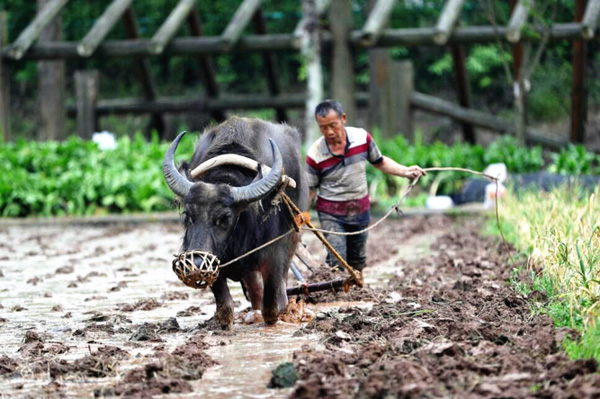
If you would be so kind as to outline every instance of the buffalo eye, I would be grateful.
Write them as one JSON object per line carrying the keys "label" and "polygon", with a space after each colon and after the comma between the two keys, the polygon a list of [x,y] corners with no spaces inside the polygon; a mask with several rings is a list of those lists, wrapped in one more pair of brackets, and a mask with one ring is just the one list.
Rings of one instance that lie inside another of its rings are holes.
{"label": "buffalo eye", "polygon": [[227,227],[230,224],[231,220],[231,215],[228,213],[224,213],[217,215],[217,216],[214,220],[215,227],[216,226],[223,227]]}

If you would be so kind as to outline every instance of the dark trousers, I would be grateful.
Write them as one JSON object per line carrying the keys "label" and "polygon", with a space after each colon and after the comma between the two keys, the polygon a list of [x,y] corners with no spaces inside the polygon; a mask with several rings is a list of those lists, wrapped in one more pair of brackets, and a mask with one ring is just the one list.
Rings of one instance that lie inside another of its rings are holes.
{"label": "dark trousers", "polygon": [[[363,270],[366,266],[366,246],[368,233],[364,232],[360,234],[345,236],[325,233],[325,236],[334,249],[346,260],[349,265],[358,270]],[[347,233],[359,231],[365,229],[370,224],[367,222],[357,223],[353,220],[343,220],[348,218],[338,217],[322,212],[318,212],[319,217],[322,229],[331,231]],[[329,250],[325,261],[328,265],[342,268],[335,256]]]}

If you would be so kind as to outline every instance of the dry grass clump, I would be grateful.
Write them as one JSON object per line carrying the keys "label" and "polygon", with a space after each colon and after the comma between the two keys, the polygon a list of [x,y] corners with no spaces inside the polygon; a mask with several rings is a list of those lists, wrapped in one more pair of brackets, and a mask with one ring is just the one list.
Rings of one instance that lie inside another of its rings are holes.
{"label": "dry grass clump", "polygon": [[511,229],[510,238],[520,250],[526,251],[530,257],[530,265],[535,266],[546,281],[544,288],[553,294],[568,300],[571,321],[580,317],[585,328],[600,315],[599,309],[600,291],[600,200],[598,187],[593,194],[584,194],[579,189],[566,187],[550,192],[528,192],[517,195],[511,195],[501,204],[501,218]]}

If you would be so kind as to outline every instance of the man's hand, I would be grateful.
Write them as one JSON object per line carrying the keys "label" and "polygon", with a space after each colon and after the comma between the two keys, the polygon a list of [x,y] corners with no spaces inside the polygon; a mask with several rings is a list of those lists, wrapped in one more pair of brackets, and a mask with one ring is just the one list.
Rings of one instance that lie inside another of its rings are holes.
{"label": "man's hand", "polygon": [[417,165],[409,166],[408,167],[398,163],[387,156],[383,156],[383,161],[378,164],[374,164],[375,167],[380,170],[384,173],[402,177],[410,179],[415,179],[419,177],[424,176],[427,174],[422,168]]}
{"label": "man's hand", "polygon": [[422,168],[417,165],[412,165],[414,166],[405,167],[405,170],[403,174],[403,177],[410,179],[415,179],[419,177],[425,176],[427,173]]}

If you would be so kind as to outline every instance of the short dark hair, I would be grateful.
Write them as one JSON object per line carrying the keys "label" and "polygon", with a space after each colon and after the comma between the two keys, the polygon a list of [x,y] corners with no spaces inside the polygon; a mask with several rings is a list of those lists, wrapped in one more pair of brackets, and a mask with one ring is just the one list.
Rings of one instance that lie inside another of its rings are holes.
{"label": "short dark hair", "polygon": [[334,100],[327,99],[317,105],[315,109],[315,117],[319,116],[320,117],[325,117],[333,109],[340,118],[344,113],[343,109],[340,103]]}

